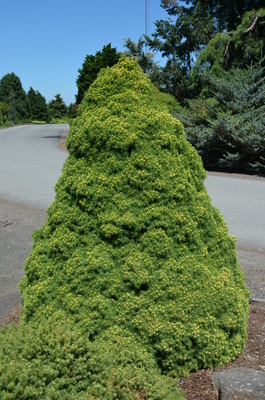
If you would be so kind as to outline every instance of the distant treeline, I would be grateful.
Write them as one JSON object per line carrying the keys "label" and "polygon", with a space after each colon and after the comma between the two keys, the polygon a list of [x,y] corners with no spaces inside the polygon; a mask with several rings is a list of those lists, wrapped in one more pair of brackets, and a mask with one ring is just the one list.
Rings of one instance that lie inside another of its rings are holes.
{"label": "distant treeline", "polygon": [[56,94],[54,99],[47,104],[45,97],[37,90],[36,92],[31,86],[27,94],[22,86],[21,79],[12,72],[4,75],[0,81],[0,126],[11,126],[19,124],[34,122],[47,122],[54,123],[69,119],[69,110],[71,114],[72,105],[67,107],[60,94]]}

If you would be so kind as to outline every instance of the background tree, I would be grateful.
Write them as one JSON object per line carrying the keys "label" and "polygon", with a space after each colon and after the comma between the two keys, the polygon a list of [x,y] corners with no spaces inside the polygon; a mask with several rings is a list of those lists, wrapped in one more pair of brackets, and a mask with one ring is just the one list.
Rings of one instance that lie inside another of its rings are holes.
{"label": "background tree", "polygon": [[71,119],[76,118],[78,114],[78,107],[77,103],[70,103],[68,109],[68,117]]}
{"label": "background tree", "polygon": [[[243,17],[241,23],[237,26],[235,30],[229,32],[225,31],[220,32],[215,35],[201,52],[198,58],[198,63],[202,65],[207,65],[213,74],[217,76],[221,73],[222,70],[229,70],[232,66],[243,68],[253,62],[257,62],[257,59],[261,59],[265,51],[265,8],[261,8],[258,10],[254,10],[246,12]],[[265,65],[264,60],[262,65]]]}
{"label": "background tree", "polygon": [[[199,95],[204,88],[197,72],[196,61],[199,55],[203,54],[202,61],[212,65],[216,59],[223,59],[230,69],[231,65],[239,66],[245,58],[248,65],[264,48],[264,33],[263,14],[260,9],[264,2],[260,0],[237,0],[233,2],[229,0],[187,0],[186,3],[174,0],[162,0],[161,5],[173,19],[156,21],[156,29],[151,38],[146,37],[147,42],[151,49],[162,52],[162,56],[168,59],[160,79],[164,84],[164,90],[173,94],[181,103],[185,103],[185,98],[193,98]],[[207,53],[202,52],[208,44]],[[238,64],[234,63],[235,58]]]}
{"label": "background tree", "polygon": [[218,167],[233,170],[243,170],[265,173],[265,78],[264,74],[265,68],[257,64],[244,69],[235,69],[225,72],[217,78],[208,73],[205,78],[212,87],[212,95],[215,101],[209,100],[205,101],[201,100],[190,101],[188,109],[177,110],[175,116],[184,123],[187,138],[194,146],[201,156],[206,168],[210,169]]}
{"label": "background tree", "polygon": [[10,92],[9,101],[9,110],[8,119],[13,123],[11,124],[16,124],[16,113],[15,100],[15,96],[13,91]]}
{"label": "background tree", "polygon": [[96,78],[99,72],[103,68],[110,67],[116,64],[120,58],[120,54],[116,50],[116,48],[112,48],[110,42],[108,45],[103,47],[102,51],[98,51],[95,55],[87,55],[81,69],[78,70],[79,74],[76,82],[78,90],[76,97],[76,103],[80,104],[83,98],[85,93]]}
{"label": "background tree", "polygon": [[12,72],[3,76],[0,82],[0,102],[7,102],[10,106],[10,95],[12,91],[13,93],[12,101],[14,102],[14,104],[16,117],[17,121],[25,122],[29,120],[30,115],[29,110],[29,106],[27,98],[26,93],[23,88],[19,77]]}
{"label": "background tree", "polygon": [[30,116],[32,120],[48,121],[48,108],[45,97],[41,95],[38,91],[35,91],[31,86],[27,94],[28,99],[30,108]]}
{"label": "background tree", "polygon": [[1,108],[0,106],[0,126],[3,126],[3,121]]}
{"label": "background tree", "polygon": [[166,10],[169,15],[180,15],[184,12],[185,13],[187,8],[193,8],[192,14],[194,14],[194,10],[198,10],[205,14],[209,13],[214,20],[216,29],[218,32],[223,30],[227,30],[227,31],[236,29],[236,28],[241,21],[244,15],[247,11],[256,10],[260,9],[264,4],[264,0],[233,0],[235,1],[227,0],[185,0],[186,7],[183,5],[184,1],[174,0],[161,0],[161,6]]}
{"label": "background tree", "polygon": [[68,111],[68,109],[60,94],[56,94],[55,97],[56,98],[52,100],[48,103],[48,107],[50,114],[52,118],[61,118],[67,115]]}
{"label": "background tree", "polygon": [[175,21],[171,19],[166,21],[160,20],[155,22],[156,29],[154,34],[152,34],[152,39],[145,36],[147,42],[151,49],[161,52],[163,57],[168,59],[161,76],[161,85],[165,87],[163,90],[172,94],[176,97],[178,101],[183,102],[186,97],[190,97],[189,88],[191,85],[189,81],[189,75],[195,63],[197,57],[201,49],[206,45],[213,35],[215,31],[214,21],[210,13],[206,13],[195,3],[187,6],[179,5],[175,2],[172,4],[163,4],[162,1],[161,6],[165,8],[169,15],[177,17]]}
{"label": "background tree", "polygon": [[123,53],[128,57],[132,57],[136,58],[138,63],[142,69],[144,73],[146,73],[151,80],[152,80],[152,75],[158,71],[159,71],[158,63],[154,61],[155,53],[147,52],[145,52],[145,49],[146,43],[145,39],[141,36],[137,42],[133,42],[130,38],[124,39],[125,43],[124,46],[127,50]]}

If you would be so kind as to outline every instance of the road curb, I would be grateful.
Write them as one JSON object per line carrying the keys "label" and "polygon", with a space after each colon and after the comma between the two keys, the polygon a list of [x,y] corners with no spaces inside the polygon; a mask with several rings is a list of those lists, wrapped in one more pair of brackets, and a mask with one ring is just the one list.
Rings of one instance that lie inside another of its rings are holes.
{"label": "road curb", "polygon": [[67,137],[70,133],[69,126],[69,124],[66,124],[61,131],[60,134],[59,144],[61,149],[62,150],[66,152],[68,152],[67,147],[66,149],[65,142]]}

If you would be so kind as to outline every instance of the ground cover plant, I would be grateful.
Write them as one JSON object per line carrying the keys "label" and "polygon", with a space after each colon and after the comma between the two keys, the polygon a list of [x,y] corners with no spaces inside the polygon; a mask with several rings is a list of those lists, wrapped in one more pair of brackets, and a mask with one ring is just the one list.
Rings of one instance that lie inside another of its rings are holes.
{"label": "ground cover plant", "polygon": [[67,321],[59,322],[51,319],[20,325],[14,324],[0,331],[1,346],[0,351],[0,391],[2,400],[11,399],[56,399],[73,400],[111,399],[138,400],[140,395],[150,399],[185,400],[177,386],[177,381],[169,377],[161,376],[154,359],[141,344],[136,342],[133,337],[116,326],[106,331],[94,342],[90,341],[88,335],[79,326]]}
{"label": "ground cover plant", "polygon": [[[120,350],[114,350],[110,367],[122,365],[121,374],[126,364],[118,352],[123,352],[136,368],[141,369],[138,381],[130,386],[130,394],[136,391],[138,398],[159,399],[176,398],[175,377],[187,375],[190,371],[231,361],[242,352],[246,339],[249,291],[246,287],[236,256],[235,239],[228,235],[228,229],[219,211],[212,206],[202,180],[206,177],[200,157],[186,140],[182,124],[170,115],[166,108],[157,104],[152,93],[152,85],[134,60],[123,58],[116,65],[101,71],[79,106],[79,116],[71,122],[71,132],[66,143],[70,153],[56,186],[56,199],[49,208],[45,225],[33,233],[33,249],[25,264],[26,275],[20,283],[23,306],[23,316],[18,330],[28,336],[27,327],[36,331],[44,319],[53,318],[55,330],[61,323],[69,324],[80,331],[88,352],[104,341],[110,349],[115,347],[115,335],[119,335]],[[158,377],[163,388],[171,388],[165,395],[152,393],[141,372],[146,370],[146,376]],[[100,378],[104,388],[108,387],[108,364],[100,361],[105,369]],[[11,350],[1,350],[0,360],[11,358]],[[23,347],[16,343],[16,358],[23,357]],[[6,330],[7,344],[12,342],[11,328]],[[125,378],[118,378],[114,386],[124,386]],[[127,398],[115,391],[113,398]],[[138,348],[144,359],[134,355]],[[65,348],[59,344],[56,348],[59,353]],[[163,386],[164,374],[170,380]],[[65,382],[71,378],[65,375]]]}

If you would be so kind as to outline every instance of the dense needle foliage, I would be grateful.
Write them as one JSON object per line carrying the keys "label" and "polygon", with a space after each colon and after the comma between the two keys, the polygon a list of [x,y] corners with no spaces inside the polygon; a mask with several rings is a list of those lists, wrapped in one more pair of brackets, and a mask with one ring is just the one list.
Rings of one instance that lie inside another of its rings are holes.
{"label": "dense needle foliage", "polygon": [[[152,85],[135,61],[123,58],[115,67],[103,69],[86,94],[79,108],[79,117],[72,121],[71,134],[66,141],[70,153],[56,186],[56,199],[49,208],[46,225],[33,233],[33,249],[25,264],[26,277],[20,283],[23,305],[22,327],[28,324],[39,323],[45,318],[77,324],[88,340],[96,345],[102,340],[111,341],[115,326],[120,336],[119,342],[126,344],[127,337],[149,357],[150,363],[145,369],[152,375],[152,368],[170,376],[187,375],[191,370],[221,364],[232,360],[241,353],[245,343],[249,293],[244,282],[244,276],[240,271],[236,256],[235,239],[229,236],[227,227],[219,211],[212,206],[203,183],[205,175],[201,160],[192,146],[186,141],[181,123],[172,117],[165,107],[157,105],[152,93]],[[113,351],[114,363],[119,364],[118,352]],[[149,399],[161,398],[150,394]],[[144,386],[142,379],[137,388]]]}
{"label": "dense needle foliage", "polygon": [[212,87],[212,93],[214,97],[211,102],[202,100],[190,101],[189,109],[179,109],[173,114],[183,122],[188,140],[192,143],[202,158],[206,168],[224,168],[234,170],[240,170],[265,173],[265,97],[264,93],[265,87],[265,68],[256,64],[242,70],[237,68],[223,73],[221,77],[216,78],[208,74],[206,78]]}
{"label": "dense needle foliage", "polygon": [[146,399],[159,400],[184,400],[175,380],[165,376],[161,376],[154,359],[141,344],[137,343],[133,337],[116,326],[105,332],[94,342],[90,341],[88,335],[80,327],[67,322],[56,322],[52,318],[47,321],[42,320],[37,322],[19,326],[13,325],[0,331],[0,388],[1,400],[16,399],[88,400],[102,399],[139,400],[139,394],[146,395]]}

